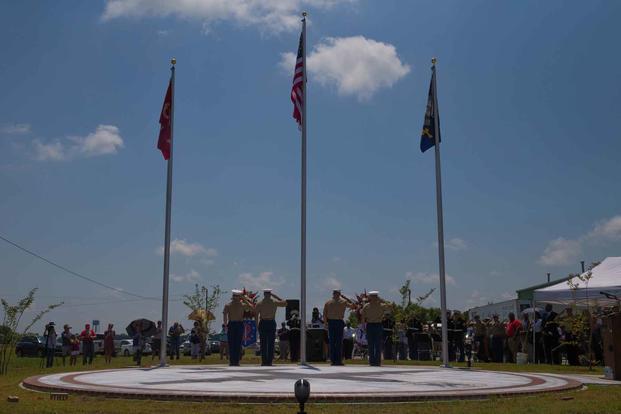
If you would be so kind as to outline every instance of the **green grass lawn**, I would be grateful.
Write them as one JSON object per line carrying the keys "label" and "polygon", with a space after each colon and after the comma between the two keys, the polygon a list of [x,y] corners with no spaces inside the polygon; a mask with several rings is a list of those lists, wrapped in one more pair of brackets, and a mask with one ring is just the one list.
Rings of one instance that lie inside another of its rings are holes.
{"label": "green grass lawn", "polygon": [[[51,401],[48,394],[34,392],[20,388],[19,383],[24,378],[45,373],[85,370],[80,364],[77,368],[57,366],[51,369],[40,369],[40,358],[20,358],[14,360],[8,376],[0,376],[0,413],[64,414],[125,413],[137,414],[170,413],[192,414],[197,413],[223,414],[260,413],[297,413],[296,405],[281,405],[234,404],[185,402],[166,402],[135,400],[111,399],[74,395],[70,395],[68,401]],[[321,413],[338,414],[354,413],[358,414],[445,413],[482,413],[487,414],[500,413],[504,414],[519,413],[621,413],[621,386],[589,386],[586,390],[510,398],[495,398],[483,400],[393,404],[311,404],[306,407],[309,414]],[[505,371],[602,374],[601,367],[591,372],[586,367],[574,367],[541,365],[535,366],[508,364],[477,364],[476,368]],[[127,357],[114,358],[111,365],[105,365],[102,357],[97,357],[93,366],[87,369],[119,368],[131,365],[131,358]],[[5,400],[10,395],[17,395],[21,400],[17,403],[10,403]],[[217,356],[210,356],[206,362],[212,364],[221,363]],[[196,362],[185,356],[177,364],[191,364]],[[244,358],[243,363],[258,364],[258,358]],[[431,365],[423,363],[405,361],[399,364],[420,365]],[[150,356],[144,361],[150,362]],[[385,365],[391,365],[390,361]]]}

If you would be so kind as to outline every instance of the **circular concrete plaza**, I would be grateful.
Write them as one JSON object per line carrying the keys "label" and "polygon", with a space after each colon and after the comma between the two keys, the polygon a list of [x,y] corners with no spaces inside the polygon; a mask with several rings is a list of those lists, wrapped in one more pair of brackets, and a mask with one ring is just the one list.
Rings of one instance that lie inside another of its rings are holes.
{"label": "circular concrete plaza", "polygon": [[111,397],[168,400],[204,400],[242,402],[294,402],[293,386],[297,379],[306,378],[311,384],[311,402],[326,401],[361,402],[370,401],[410,401],[440,399],[482,398],[490,396],[504,396],[568,390],[581,387],[582,383],[576,379],[540,374],[485,371],[450,368],[393,366],[375,367],[355,365],[336,367],[323,365],[313,366],[278,365],[271,367],[248,366],[232,367],[217,365],[181,365],[162,368],[136,368],[66,373],[30,377],[22,382],[26,388],[40,391],[78,393]]}

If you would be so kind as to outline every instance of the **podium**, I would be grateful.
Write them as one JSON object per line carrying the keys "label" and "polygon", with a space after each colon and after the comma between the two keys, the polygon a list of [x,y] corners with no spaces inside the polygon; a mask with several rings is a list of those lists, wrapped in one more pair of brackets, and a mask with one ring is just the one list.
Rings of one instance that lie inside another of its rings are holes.
{"label": "podium", "polygon": [[306,356],[308,362],[325,362],[326,358],[325,345],[327,341],[327,330],[320,328],[308,328],[306,331]]}
{"label": "podium", "polygon": [[605,372],[609,372],[612,374],[607,374],[607,379],[621,380],[621,313],[613,313],[602,318],[603,323],[602,328],[603,350],[604,358]]}

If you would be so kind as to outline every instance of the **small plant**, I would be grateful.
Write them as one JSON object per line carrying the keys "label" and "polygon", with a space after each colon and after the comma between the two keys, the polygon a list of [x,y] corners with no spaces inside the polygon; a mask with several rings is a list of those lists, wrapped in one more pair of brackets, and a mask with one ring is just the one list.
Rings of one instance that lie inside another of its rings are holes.
{"label": "small plant", "polygon": [[28,294],[15,305],[10,305],[5,299],[1,299],[4,316],[2,322],[2,336],[0,346],[0,375],[6,375],[8,372],[8,368],[17,343],[25,333],[47,313],[61,305],[62,303],[49,305],[44,309],[38,312],[26,327],[23,329],[22,334],[18,333],[20,323],[25,312],[32,307],[37,289],[33,288]]}
{"label": "small plant", "polygon": [[196,283],[194,294],[184,295],[183,303],[193,312],[200,313],[205,312],[205,317],[199,320],[205,333],[207,334],[211,333],[210,328],[211,321],[213,320],[213,312],[218,306],[220,298],[223,293],[218,285],[211,286],[211,293],[206,286],[200,286]]}

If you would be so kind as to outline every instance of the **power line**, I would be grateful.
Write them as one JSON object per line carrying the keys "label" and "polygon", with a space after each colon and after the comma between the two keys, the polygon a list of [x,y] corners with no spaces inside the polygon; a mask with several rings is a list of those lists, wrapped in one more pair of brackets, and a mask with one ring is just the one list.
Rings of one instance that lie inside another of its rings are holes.
{"label": "power line", "polygon": [[159,300],[158,298],[148,297],[134,293],[121,289],[110,286],[84,275],[67,268],[32,251],[0,235],[0,239],[24,252],[45,262],[74,276],[79,278],[90,282],[105,288],[124,294],[142,299],[149,300]]}
{"label": "power line", "polygon": [[[85,303],[65,303],[62,305],[62,309],[69,307],[95,306],[103,305],[116,304],[133,303],[140,302],[148,299],[128,299],[124,300],[115,300],[103,302]],[[180,302],[180,300],[170,300],[170,302]]]}

